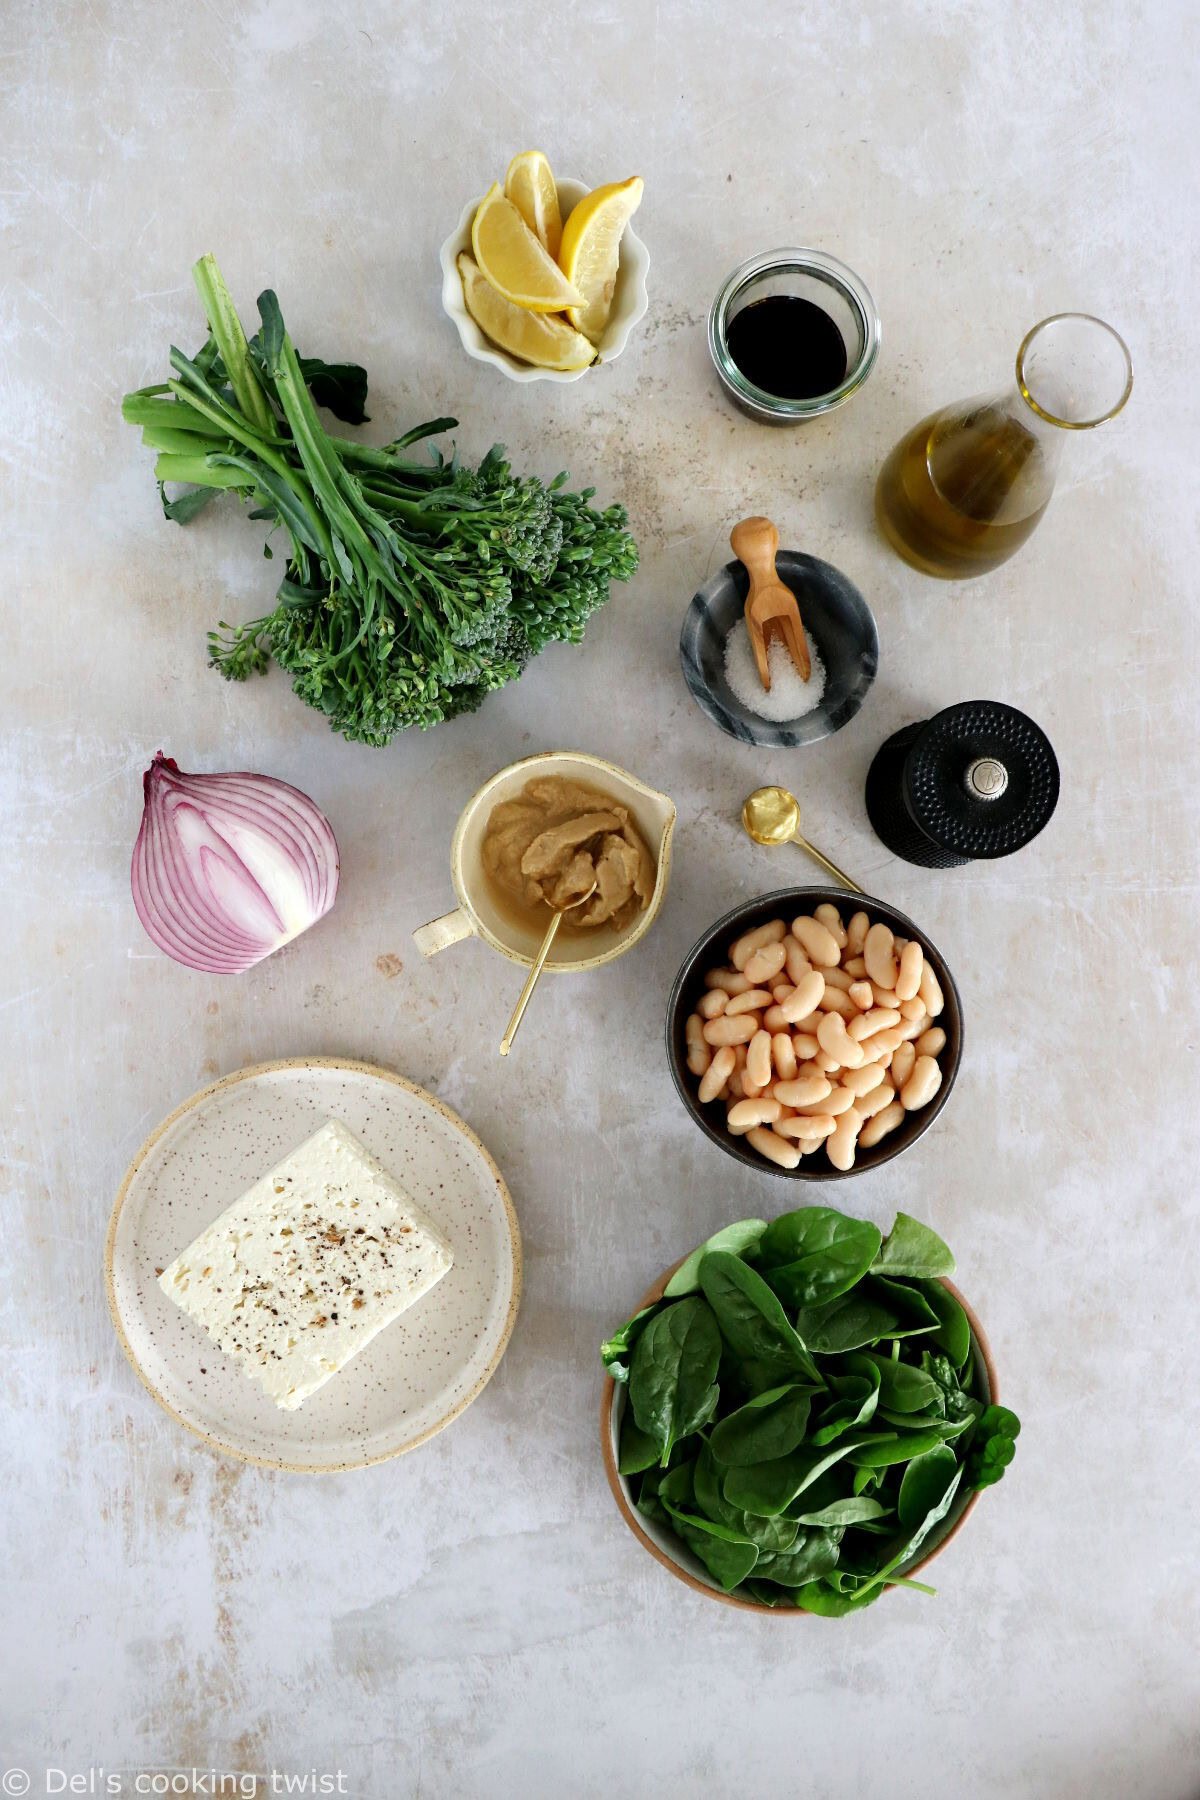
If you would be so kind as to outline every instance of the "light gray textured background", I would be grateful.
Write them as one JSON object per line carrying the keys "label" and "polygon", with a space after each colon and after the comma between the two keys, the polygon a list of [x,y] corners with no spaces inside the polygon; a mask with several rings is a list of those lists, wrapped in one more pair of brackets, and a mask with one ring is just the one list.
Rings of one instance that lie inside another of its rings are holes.
{"label": "light gray textured background", "polygon": [[[342,1769],[370,1797],[792,1793],[873,1800],[1191,1800],[1200,1790],[1195,1398],[1197,905],[1194,131],[1196,16],[1187,4],[867,4],[320,4],[318,0],[7,0],[0,52],[0,452],[3,458],[4,1157],[2,1753],[31,1770],[111,1765]],[[667,984],[693,937],[734,900],[807,872],[797,853],[749,853],[734,825],[743,793],[764,778],[798,786],[814,840],[925,926],[959,973],[970,1046],[952,1106],[916,1150],[840,1196],[884,1224],[901,1205],[949,1237],[1025,1428],[1015,1468],[937,1567],[939,1598],[896,1597],[848,1624],[748,1619],[683,1592],[638,1547],[617,1518],[598,1462],[596,1342],[661,1267],[723,1221],[791,1198],[703,1142],[671,1091],[659,1039]],[[208,1077],[263,1058],[318,1050],[386,1061],[459,1107],[507,1172],[526,1234],[527,1297],[506,1362],[484,1398],[448,1433],[405,1461],[312,1482],[220,1463],[152,1405],[118,1352],[99,1273],[104,1224],[123,1167],[153,1123]],[[474,718],[373,752],[335,740],[279,678],[235,689],[204,669],[204,629],[261,607],[275,579],[234,507],[183,532],[162,522],[148,461],[117,403],[201,337],[189,264],[212,248],[244,308],[270,283],[302,348],[367,363],[378,438],[449,411],[471,456],[502,437],[521,466],[572,474],[629,503],[644,562],[577,650],[555,649]],[[544,746],[603,752],[672,792],[681,818],[670,901],[642,949],[608,970],[542,991],[508,1067],[495,1058],[515,971],[473,944],[422,966],[408,933],[451,902],[445,853],[460,804],[500,764]],[[944,588],[908,572],[872,535],[871,480],[889,444],[927,408],[1003,379],[1028,325],[1072,306],[1110,317],[1133,346],[1137,390],[1121,420],[1070,446],[1059,495],[1029,548],[987,580]],[[570,387],[517,387],[466,360],[439,309],[436,248],[463,205],[529,143],[594,182],[644,173],[653,308],[622,361]],[[242,979],[207,980],[152,954],[127,897],[143,766],[160,745],[188,768],[259,767],[308,789],[334,819],[345,857],[342,900],[319,930]],[[797,755],[761,756],[717,735],[683,692],[675,650],[684,605],[748,511],[847,570],[877,611],[883,669],[865,710],[841,736]],[[939,875],[894,862],[868,833],[860,790],[873,748],[901,723],[978,695],[1017,703],[1047,727],[1063,763],[1063,802],[1045,837],[1013,860]],[[702,316],[735,260],[787,240],[824,246],[863,272],[885,319],[879,369],[851,407],[801,433],[770,433],[726,410],[707,366]]]}

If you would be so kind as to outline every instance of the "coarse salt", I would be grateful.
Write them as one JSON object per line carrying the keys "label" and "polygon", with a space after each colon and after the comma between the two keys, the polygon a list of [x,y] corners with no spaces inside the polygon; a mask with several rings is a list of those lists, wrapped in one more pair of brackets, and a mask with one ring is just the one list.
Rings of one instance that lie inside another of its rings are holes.
{"label": "coarse salt", "polygon": [[809,632],[804,632],[811,664],[810,680],[803,681],[782,641],[776,637],[769,638],[767,647],[771,686],[768,691],[763,689],[744,619],[734,625],[727,638],[725,648],[725,676],[732,694],[747,710],[762,718],[781,723],[795,720],[814,710],[820,703],[825,690],[826,672],[821,656]]}

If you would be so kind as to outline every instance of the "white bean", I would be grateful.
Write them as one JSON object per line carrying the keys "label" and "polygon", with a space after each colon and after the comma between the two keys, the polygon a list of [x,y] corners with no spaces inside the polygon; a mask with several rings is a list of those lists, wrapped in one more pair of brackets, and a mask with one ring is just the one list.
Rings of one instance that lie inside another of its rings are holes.
{"label": "white bean", "polygon": [[752,1013],[738,1015],[734,1018],[719,1017],[705,1024],[703,1034],[706,1042],[713,1046],[730,1046],[740,1043],[748,1043],[759,1028],[758,1016]]}
{"label": "white bean", "polygon": [[933,1057],[924,1056],[917,1059],[911,1074],[900,1090],[900,1099],[905,1111],[915,1110],[929,1103],[936,1094],[941,1083],[941,1070]]}
{"label": "white bean", "polygon": [[833,1116],[825,1114],[781,1118],[774,1127],[779,1135],[814,1145],[830,1135],[835,1130],[837,1121]]}
{"label": "white bean", "polygon": [[771,995],[767,990],[759,988],[751,988],[729,999],[725,1008],[725,1016],[733,1017],[747,1011],[756,1011],[771,1004]]}
{"label": "white bean", "polygon": [[802,1032],[796,1032],[791,1036],[798,1063],[815,1057],[820,1050],[819,1042],[814,1033]]}
{"label": "white bean", "polygon": [[901,999],[899,1009],[903,1017],[909,1020],[927,1018],[924,1001],[918,996],[907,999]]}
{"label": "white bean", "polygon": [[848,1034],[844,1020],[838,1012],[826,1013],[818,1029],[817,1036],[822,1049],[828,1055],[836,1058],[843,1067],[855,1068],[861,1066],[864,1059],[860,1045]]}
{"label": "white bean", "polygon": [[838,1118],[835,1130],[826,1141],[826,1150],[829,1160],[834,1167],[844,1172],[853,1167],[858,1136],[862,1126],[861,1115],[852,1106]]}
{"label": "white bean", "polygon": [[786,935],[787,928],[785,922],[777,918],[744,934],[731,946],[730,961],[738,972],[744,971],[745,965],[755,951],[763,945],[781,941]]}
{"label": "white bean", "polygon": [[911,1041],[900,1044],[893,1054],[891,1068],[891,1077],[897,1090],[902,1089],[911,1074],[916,1061],[916,1052]]}
{"label": "white bean", "polygon": [[750,984],[744,975],[738,972],[726,969],[708,971],[704,978],[706,989],[721,989],[731,996],[735,996],[747,990]]}
{"label": "white bean", "polygon": [[810,1106],[825,1099],[832,1091],[832,1084],[822,1076],[817,1075],[777,1081],[773,1089],[774,1097],[783,1104],[792,1107]]}
{"label": "white bean", "polygon": [[763,944],[756,949],[746,962],[742,971],[747,979],[757,984],[772,980],[784,967],[786,953],[782,942]]}
{"label": "white bean", "polygon": [[741,1070],[735,1069],[728,1079],[725,1089],[725,1095],[739,1099],[745,1097],[745,1093]]}
{"label": "white bean", "polygon": [[947,1041],[945,1032],[942,1028],[934,1026],[923,1032],[915,1041],[915,1048],[918,1056],[923,1055],[934,1057],[939,1056]]}
{"label": "white bean", "polygon": [[701,1078],[698,1093],[701,1104],[706,1104],[719,1097],[736,1068],[736,1059],[733,1049],[729,1047],[721,1047],[714,1055],[708,1069]]}
{"label": "white bean", "polygon": [[844,1019],[850,1019],[858,1016],[858,1010],[848,994],[836,986],[827,986],[817,1010],[828,1013],[836,1013]]}
{"label": "white bean", "polygon": [[841,951],[847,947],[847,933],[838,910],[833,904],[828,902],[818,905],[814,910],[814,916],[817,921],[824,925]]}
{"label": "white bean", "polygon": [[840,962],[840,947],[826,926],[813,917],[802,915],[792,921],[792,933],[814,965],[820,967],[836,967]]}
{"label": "white bean", "polygon": [[855,1103],[856,1109],[865,1120],[873,1117],[895,1101],[895,1089],[889,1080],[884,1080],[880,1085],[869,1093],[858,1098]]}
{"label": "white bean", "polygon": [[817,1008],[825,993],[825,979],[823,973],[814,969],[799,982],[780,1007],[786,1021],[794,1024],[812,1014]]}
{"label": "white bean", "polygon": [[863,980],[854,980],[848,991],[850,999],[860,1011],[866,1012],[874,1008],[874,991],[869,981]]}
{"label": "white bean", "polygon": [[788,1028],[789,1022],[782,1010],[782,1003],[776,1003],[769,1007],[763,1014],[763,1024],[766,1029],[774,1033]]}
{"label": "white bean", "polygon": [[828,1096],[807,1110],[811,1114],[817,1114],[838,1117],[855,1105],[856,1097],[849,1089],[839,1085],[834,1087]]}
{"label": "white bean", "polygon": [[894,989],[898,971],[894,950],[894,935],[887,925],[877,922],[870,926],[864,943],[863,954],[867,974],[874,984],[889,990]]}
{"label": "white bean", "polygon": [[698,1003],[697,1011],[704,1020],[711,1020],[721,1015],[728,1009],[729,997],[725,991],[720,989],[707,990]]}
{"label": "white bean", "polygon": [[760,1154],[782,1168],[793,1169],[798,1166],[801,1154],[797,1146],[766,1127],[757,1127],[748,1131],[746,1139]]}
{"label": "white bean", "polygon": [[888,989],[877,983],[872,983],[876,1006],[898,1011],[899,1003],[898,997],[892,989]]}
{"label": "white bean", "polygon": [[703,1039],[703,1021],[699,1014],[694,1013],[688,1016],[685,1026],[685,1036],[687,1048],[687,1066],[692,1075],[699,1077],[705,1074],[712,1060],[712,1052]]}
{"label": "white bean", "polygon": [[841,966],[853,979],[858,980],[866,977],[865,959],[860,955],[845,958]]}
{"label": "white bean", "polygon": [[856,1097],[856,1103],[876,1088],[883,1082],[885,1072],[881,1065],[864,1065],[858,1068],[846,1070],[841,1077],[841,1085],[850,1090]]}
{"label": "white bean", "polygon": [[919,992],[931,1019],[937,1019],[944,1007],[944,997],[939,981],[927,959],[923,967]]}
{"label": "white bean", "polygon": [[905,1110],[899,1102],[893,1101],[878,1112],[862,1126],[858,1140],[859,1146],[865,1149],[873,1147],[902,1121],[905,1115]]}
{"label": "white bean", "polygon": [[902,1019],[897,1009],[873,1008],[851,1019],[848,1029],[851,1037],[860,1042],[871,1037],[880,1031],[898,1025]]}
{"label": "white bean", "polygon": [[900,956],[899,969],[895,984],[895,990],[902,1001],[913,999],[918,994],[924,963],[924,959],[921,945],[913,940],[905,944]]}
{"label": "white bean", "polygon": [[842,1065],[837,1057],[818,1049],[817,1053],[813,1060],[815,1068],[820,1072],[827,1074],[839,1071]]}
{"label": "white bean", "polygon": [[746,1071],[751,1083],[762,1088],[769,1084],[772,1078],[771,1036],[766,1030],[758,1030],[748,1044],[747,1051]]}
{"label": "white bean", "polygon": [[854,913],[848,923],[846,948],[852,958],[861,956],[870,924],[868,915],[861,910]]}
{"label": "white bean", "polygon": [[799,942],[789,934],[784,940],[785,956],[785,964],[788,976],[793,985],[798,985],[804,976],[811,972],[812,965]]}
{"label": "white bean", "polygon": [[773,1123],[781,1117],[782,1107],[778,1101],[769,1097],[739,1100],[731,1106],[727,1115],[727,1125],[731,1132],[737,1135],[747,1132],[754,1126]]}
{"label": "white bean", "polygon": [[790,1080],[795,1078],[798,1065],[794,1046],[790,1035],[785,1031],[780,1031],[771,1037],[772,1058],[777,1075],[783,1080]]}

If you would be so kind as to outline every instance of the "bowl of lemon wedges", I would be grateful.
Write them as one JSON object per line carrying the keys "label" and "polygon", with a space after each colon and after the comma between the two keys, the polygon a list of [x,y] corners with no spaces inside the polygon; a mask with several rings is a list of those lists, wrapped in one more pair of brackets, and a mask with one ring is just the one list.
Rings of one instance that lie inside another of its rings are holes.
{"label": "bowl of lemon wedges", "polygon": [[512,159],[504,180],[465,208],[456,230],[442,246],[443,304],[469,356],[492,364],[513,381],[574,381],[597,363],[611,361],[624,349],[632,329],[646,312],[648,252],[628,225],[641,200],[644,183],[639,177],[591,189],[579,181],[555,177],[543,152],[526,150]]}

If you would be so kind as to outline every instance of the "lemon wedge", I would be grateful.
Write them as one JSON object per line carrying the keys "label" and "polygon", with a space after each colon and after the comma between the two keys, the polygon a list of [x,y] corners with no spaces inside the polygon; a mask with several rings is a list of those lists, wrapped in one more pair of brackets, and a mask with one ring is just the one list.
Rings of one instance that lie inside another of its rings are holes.
{"label": "lemon wedge", "polygon": [[507,170],[504,189],[506,197],[517,209],[526,224],[538,239],[551,258],[557,259],[561,240],[562,224],[557,188],[548,159],[540,150],[524,151],[514,157]]}
{"label": "lemon wedge", "polygon": [[467,311],[491,343],[533,366],[570,372],[588,367],[595,358],[594,344],[560,317],[537,313],[515,304],[499,293],[485,276],[474,259],[464,252],[457,259]]}
{"label": "lemon wedge", "polygon": [[471,237],[473,254],[481,272],[498,292],[515,305],[537,312],[555,312],[580,305],[582,299],[496,182],[481,201],[474,218]]}
{"label": "lemon wedge", "polygon": [[620,239],[630,218],[640,203],[644,189],[643,179],[635,177],[623,182],[601,186],[584,197],[571,211],[563,227],[558,261],[565,277],[582,295],[581,302],[567,306],[567,315],[573,325],[594,343],[599,343],[609,320],[618,272]]}

